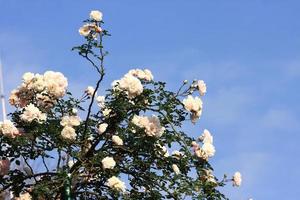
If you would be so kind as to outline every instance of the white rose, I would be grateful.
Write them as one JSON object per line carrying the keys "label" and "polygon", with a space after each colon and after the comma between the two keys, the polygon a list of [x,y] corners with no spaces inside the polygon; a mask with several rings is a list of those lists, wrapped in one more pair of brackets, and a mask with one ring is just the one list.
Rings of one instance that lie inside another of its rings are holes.
{"label": "white rose", "polygon": [[7,137],[14,138],[17,136],[21,135],[21,133],[10,120],[5,120],[2,122],[0,122],[0,133]]}
{"label": "white rose", "polygon": [[98,132],[101,134],[105,132],[108,126],[108,124],[106,123],[102,123],[104,124],[100,124],[98,128]]}
{"label": "white rose", "polygon": [[74,128],[67,126],[65,127],[64,127],[61,133],[61,136],[65,139],[71,140],[75,140],[77,135]]}
{"label": "white rose", "polygon": [[132,123],[142,128],[145,128],[145,132],[148,136],[152,136],[159,137],[162,135],[165,130],[165,128],[161,126],[159,118],[154,115],[150,117],[144,116],[139,116],[135,115],[132,120]]}
{"label": "white rose", "polygon": [[198,90],[199,90],[201,96],[203,96],[206,92],[206,85],[204,81],[203,80],[199,80],[197,86],[198,86]]}
{"label": "white rose", "polygon": [[199,158],[203,159],[204,160],[208,160],[208,155],[207,154],[203,149],[199,148],[194,150],[195,151],[195,155]]}
{"label": "white rose", "polygon": [[214,156],[215,152],[215,148],[212,144],[208,143],[204,143],[201,149],[206,153],[208,157],[210,157]]}
{"label": "white rose", "polygon": [[114,176],[112,176],[112,177],[108,179],[107,183],[107,187],[108,186],[111,188],[121,192],[124,192],[126,188],[125,183],[123,182],[118,178]]}
{"label": "white rose", "polygon": [[194,97],[190,95],[188,95],[188,97],[183,100],[183,102],[185,109],[191,112],[191,119],[193,123],[195,123],[197,119],[201,116],[202,112],[202,104],[203,106],[202,100],[198,97]]}
{"label": "white rose", "polygon": [[85,91],[86,94],[90,96],[92,96],[94,94],[95,90],[92,86],[88,86]]}
{"label": "white rose", "polygon": [[138,78],[142,80],[149,81],[153,80],[153,76],[150,70],[146,69],[144,70],[138,69],[133,69],[131,70],[127,73]]}
{"label": "white rose", "polygon": [[102,21],[103,14],[99,11],[98,10],[94,10],[90,12],[90,19],[92,19],[96,21]]}
{"label": "white rose", "polygon": [[114,168],[116,164],[115,160],[111,157],[105,157],[101,162],[104,169],[112,169]]}
{"label": "white rose", "polygon": [[177,159],[178,159],[184,156],[185,155],[181,152],[177,150],[175,150],[172,152],[172,156],[173,156]]}
{"label": "white rose", "polygon": [[119,82],[119,86],[118,84],[119,89],[123,90],[128,94],[128,98],[132,99],[133,98],[139,95],[143,92],[143,86],[138,78],[135,77],[130,74],[126,74]]}
{"label": "white rose", "polygon": [[75,126],[79,126],[80,124],[81,119],[77,116],[64,116],[61,121],[60,124],[63,126],[71,126],[69,127]]}
{"label": "white rose", "polygon": [[172,168],[175,174],[178,175],[181,173],[180,170],[176,164],[172,164]]}
{"label": "white rose", "polygon": [[85,37],[86,37],[90,34],[91,30],[90,25],[88,24],[83,25],[82,27],[80,27],[78,31],[80,35],[84,36]]}
{"label": "white rose", "polygon": [[213,144],[213,137],[207,129],[205,129],[203,133],[199,138],[199,140],[203,142],[204,143],[208,143]]}
{"label": "white rose", "polygon": [[118,136],[114,135],[113,137],[112,135],[112,139],[113,143],[114,143],[119,146],[122,146],[123,144],[123,140]]}
{"label": "white rose", "polygon": [[107,108],[106,107],[103,111],[102,109],[102,113],[104,117],[108,117],[112,110]]}
{"label": "white rose", "polygon": [[105,96],[99,96],[96,98],[97,104],[100,108],[104,108],[105,106]]}
{"label": "white rose", "polygon": [[202,108],[202,104],[203,104],[201,99],[198,97],[194,97],[190,95],[189,94],[187,98],[183,100],[183,102],[185,109],[191,112],[195,112],[195,113],[199,112]]}
{"label": "white rose", "polygon": [[163,146],[159,144],[156,144],[157,149],[158,147],[159,154],[164,156],[165,157],[169,157],[169,153],[167,147]]}
{"label": "white rose", "polygon": [[24,74],[22,78],[23,78],[23,82],[26,84],[30,83],[35,76],[33,73],[29,72],[28,72]]}
{"label": "white rose", "polygon": [[242,176],[240,172],[235,172],[233,176],[233,186],[237,186],[237,187],[241,186],[242,180]]}
{"label": "white rose", "polygon": [[21,113],[21,116],[20,116],[22,120],[28,122],[33,122],[31,121],[36,120],[40,123],[41,123],[46,120],[46,114],[41,112],[34,104],[30,104],[26,106],[22,115]]}

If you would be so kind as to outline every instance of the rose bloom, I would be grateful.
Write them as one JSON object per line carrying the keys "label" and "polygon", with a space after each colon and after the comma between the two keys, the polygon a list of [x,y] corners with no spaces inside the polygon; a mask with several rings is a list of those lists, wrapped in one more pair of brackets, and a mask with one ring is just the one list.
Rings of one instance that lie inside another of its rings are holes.
{"label": "rose bloom", "polygon": [[239,187],[240,185],[241,187],[242,180],[242,176],[240,172],[235,172],[233,176],[233,186]]}
{"label": "rose bloom", "polygon": [[108,179],[107,183],[107,187],[108,185],[109,187],[118,191],[124,192],[126,188],[125,183],[123,182],[118,178],[114,176],[112,176],[112,177]]}
{"label": "rose bloom", "polygon": [[139,95],[143,92],[143,86],[138,78],[135,77],[129,74],[126,74],[119,82],[119,86],[118,84],[119,89],[123,90],[128,94],[128,98],[132,99],[133,98]]}
{"label": "rose bloom", "polygon": [[61,136],[65,139],[71,140],[75,140],[77,135],[74,128],[67,126],[65,127],[64,127],[61,133]]}
{"label": "rose bloom", "polygon": [[187,98],[183,100],[183,102],[185,109],[191,112],[197,112],[201,110],[202,108],[202,104],[203,104],[201,99],[198,97],[194,97],[190,95],[189,94]]}
{"label": "rose bloom", "polygon": [[30,83],[35,76],[34,73],[29,72],[25,72],[27,73],[24,73],[22,77],[23,81],[23,83],[28,84]]}
{"label": "rose bloom", "polygon": [[81,27],[80,27],[78,31],[80,35],[85,36],[83,37],[87,37],[90,33],[91,31],[90,24],[86,24],[84,25]]}
{"label": "rose bloom", "polygon": [[102,162],[102,167],[105,169],[113,169],[115,167],[116,163],[114,159],[112,158],[114,157],[104,157],[106,158],[102,159],[101,164]]}
{"label": "rose bloom", "polygon": [[0,133],[1,133],[5,136],[7,137],[14,138],[17,136],[20,136],[22,133],[14,126],[13,122],[12,122],[9,120],[5,120],[2,122],[0,122]]}
{"label": "rose bloom", "polygon": [[183,100],[183,102],[185,109],[191,112],[191,119],[193,123],[195,123],[197,119],[201,116],[202,112],[202,104],[203,106],[202,100],[198,97],[194,97],[190,95],[188,95],[188,97]]}
{"label": "rose bloom", "polygon": [[199,80],[197,85],[198,87],[199,92],[201,96],[205,95],[206,91],[206,85],[204,81],[203,80]]}
{"label": "rose bloom", "polygon": [[108,117],[112,110],[107,108],[106,107],[103,111],[102,109],[102,113],[104,117]]}
{"label": "rose bloom", "polygon": [[199,138],[199,140],[203,142],[204,143],[208,143],[212,144],[213,142],[213,137],[207,129],[205,129],[203,133]]}
{"label": "rose bloom", "polygon": [[132,123],[142,128],[145,128],[145,131],[148,136],[152,136],[159,137],[162,135],[165,130],[165,128],[161,126],[159,119],[159,118],[154,115],[150,117],[144,116],[139,116],[135,115],[132,120]]}
{"label": "rose bloom", "polygon": [[75,126],[79,126],[80,124],[81,119],[77,116],[64,116],[61,121],[60,124],[65,127],[66,126],[71,126],[69,127]]}
{"label": "rose bloom", "polygon": [[138,78],[142,80],[148,81],[152,81],[153,80],[153,76],[151,71],[147,69],[143,70],[139,69],[133,69],[131,70],[127,73]]}
{"label": "rose bloom", "polygon": [[103,15],[100,11],[96,10],[94,10],[90,12],[90,19],[92,19],[96,21],[102,21]]}
{"label": "rose bloom", "polygon": [[105,106],[105,96],[99,96],[96,98],[97,104],[100,108],[104,108]]}
{"label": "rose bloom", "polygon": [[123,144],[123,140],[118,136],[114,135],[113,137],[112,135],[112,139],[113,143],[119,146],[122,146]]}
{"label": "rose bloom", "polygon": [[8,159],[3,159],[5,160],[0,160],[0,176],[2,176],[7,175],[10,167],[10,160]]}
{"label": "rose bloom", "polygon": [[21,116],[20,116],[22,120],[28,122],[32,122],[33,120],[37,120],[40,124],[41,122],[46,120],[46,114],[41,112],[34,104],[30,104],[26,106],[24,111],[22,115],[21,113]]}
{"label": "rose bloom", "polygon": [[172,168],[175,174],[178,175],[181,173],[180,170],[176,164],[172,164]]}
{"label": "rose bloom", "polygon": [[92,96],[95,90],[92,86],[88,86],[85,91],[86,94],[90,96]]}
{"label": "rose bloom", "polygon": [[172,157],[173,156],[177,159],[181,159],[179,158],[184,157],[184,153],[177,150],[174,150],[172,153]]}
{"label": "rose bloom", "polygon": [[212,144],[208,143],[204,143],[202,147],[202,150],[209,156],[207,157],[211,157],[214,156],[215,152],[215,148]]}
{"label": "rose bloom", "polygon": [[98,132],[101,134],[105,132],[108,126],[108,124],[106,123],[102,123],[104,124],[100,124],[98,128]]}

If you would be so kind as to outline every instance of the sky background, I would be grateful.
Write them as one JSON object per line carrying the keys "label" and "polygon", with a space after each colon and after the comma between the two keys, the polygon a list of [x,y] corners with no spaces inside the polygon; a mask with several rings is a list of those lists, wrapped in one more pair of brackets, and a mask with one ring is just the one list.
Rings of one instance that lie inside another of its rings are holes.
{"label": "sky background", "polygon": [[4,78],[6,94],[20,83],[22,74],[27,71],[42,73],[47,70],[62,71],[68,78],[71,92],[79,96],[88,85],[94,85],[97,78],[92,68],[75,53],[70,51],[71,47],[80,44],[83,40],[78,33],[78,29],[91,10],[98,9],[104,13],[105,26],[113,35],[105,41],[105,47],[111,53],[106,62],[107,76],[101,88],[102,92],[114,79],[118,79],[131,68],[150,68],[156,79],[166,81],[169,89],[176,90],[184,80],[203,79],[207,83],[208,91],[204,98],[204,110],[201,119],[196,125],[185,127],[191,136],[198,137],[206,127],[214,136],[214,142],[217,151],[215,157],[211,159],[216,175],[220,177],[226,172],[229,176],[239,169],[243,176],[243,185],[239,188],[232,188],[229,183],[222,191],[232,200],[245,200],[251,198],[255,200],[279,200],[283,199],[298,200],[300,195],[299,185],[300,175],[299,167],[300,139],[300,94],[299,90],[300,84],[300,0],[209,0],[163,0],[142,1],[136,0],[43,0],[18,0],[0,0],[0,50],[4,68]]}

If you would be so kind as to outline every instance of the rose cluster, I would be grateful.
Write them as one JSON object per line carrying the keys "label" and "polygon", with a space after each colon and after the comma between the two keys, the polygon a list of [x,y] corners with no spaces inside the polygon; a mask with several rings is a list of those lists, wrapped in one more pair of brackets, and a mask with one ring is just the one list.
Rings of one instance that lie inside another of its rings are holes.
{"label": "rose cluster", "polygon": [[12,91],[9,100],[10,104],[18,107],[23,108],[31,103],[38,105],[39,107],[50,108],[56,103],[57,99],[61,98],[65,95],[68,84],[66,77],[60,72],[47,71],[43,75],[39,74],[35,74],[28,72],[23,75],[23,81],[21,85],[16,89]]}
{"label": "rose cluster", "polygon": [[99,11],[95,10],[90,12],[90,18],[91,22],[89,23],[84,24],[83,26],[79,28],[79,34],[85,37],[93,36],[91,37],[95,39],[96,39],[99,33],[102,32],[102,28],[97,24],[102,21],[103,14]]}

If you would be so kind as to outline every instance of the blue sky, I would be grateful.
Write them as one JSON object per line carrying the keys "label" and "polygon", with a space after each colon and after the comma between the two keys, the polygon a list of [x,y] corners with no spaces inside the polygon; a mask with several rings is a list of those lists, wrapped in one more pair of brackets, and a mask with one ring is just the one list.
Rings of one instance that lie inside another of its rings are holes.
{"label": "blue sky", "polygon": [[32,0],[28,1],[0,0],[0,49],[4,65],[6,89],[7,93],[19,84],[22,73],[29,71],[42,73],[47,70],[61,71],[68,77],[71,91],[78,96],[89,85],[93,84],[96,79],[92,69],[74,53],[70,51],[71,47],[81,43],[82,39],[78,34],[78,29],[81,25],[81,21],[86,18],[92,9],[100,9],[104,14],[105,26],[113,34],[105,43],[110,53],[107,62],[107,77],[101,91],[115,79],[119,78],[131,68],[146,67],[151,68],[156,80],[165,80],[171,90],[177,88],[184,79],[192,80],[196,78],[206,80],[208,92],[204,99],[204,110],[202,118],[196,126],[189,126],[185,128],[194,136],[200,135],[204,128],[209,129],[214,136],[217,153],[212,162],[219,177],[224,173],[231,174],[238,169],[242,172],[244,180],[241,188],[233,188],[229,185],[223,189],[230,199],[245,200],[251,197],[256,200],[277,199],[297,200],[300,195],[299,185],[300,173],[298,169],[300,147],[297,143],[300,139],[300,108],[299,104],[300,96],[299,90],[300,82],[300,11],[300,2],[296,0],[232,0],[220,1],[188,0],[141,1],[135,0],[113,0],[109,1],[99,0],[58,0],[46,1]]}

